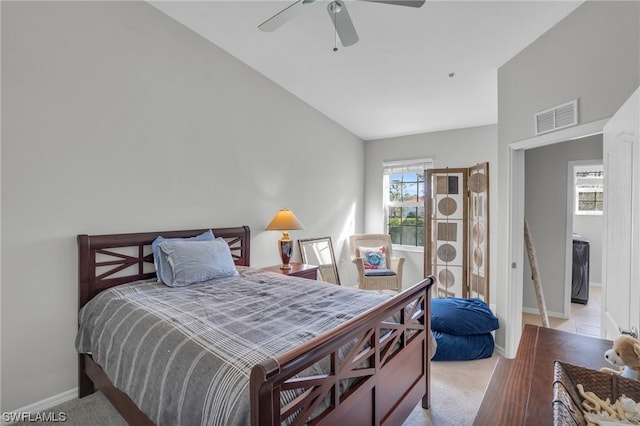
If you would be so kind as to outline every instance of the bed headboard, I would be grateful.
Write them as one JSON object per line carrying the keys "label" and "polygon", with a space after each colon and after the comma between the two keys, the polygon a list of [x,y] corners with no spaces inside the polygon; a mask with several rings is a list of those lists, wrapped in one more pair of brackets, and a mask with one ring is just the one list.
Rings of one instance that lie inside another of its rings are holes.
{"label": "bed headboard", "polygon": [[[98,235],[77,235],[79,273],[78,277],[79,295],[79,309],[100,292],[111,287],[138,280],[149,279],[156,276],[153,257],[151,250],[151,244],[156,237],[161,235],[166,238],[182,238],[196,236],[208,230],[206,229],[194,230]],[[235,264],[241,266],[249,266],[250,256],[250,230],[248,226],[225,228],[211,228],[215,236],[224,238],[229,244]]]}

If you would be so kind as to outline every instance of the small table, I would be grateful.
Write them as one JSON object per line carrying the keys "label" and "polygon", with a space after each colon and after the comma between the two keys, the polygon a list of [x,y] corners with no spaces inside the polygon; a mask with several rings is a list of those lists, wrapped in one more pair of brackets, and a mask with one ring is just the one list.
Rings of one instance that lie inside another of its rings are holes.
{"label": "small table", "polygon": [[499,359],[474,422],[474,426],[517,425],[553,425],[553,391],[554,361],[559,360],[575,365],[597,370],[610,365],[604,360],[604,352],[612,347],[612,342],[608,340],[579,335],[572,333],[529,325],[525,325],[515,359],[503,358]]}
{"label": "small table", "polygon": [[267,267],[261,268],[263,270],[283,274],[283,275],[299,277],[313,280],[317,280],[317,276],[318,266],[314,265],[305,264],[299,263],[290,263],[291,269],[281,269],[280,266],[282,265],[275,265]]}

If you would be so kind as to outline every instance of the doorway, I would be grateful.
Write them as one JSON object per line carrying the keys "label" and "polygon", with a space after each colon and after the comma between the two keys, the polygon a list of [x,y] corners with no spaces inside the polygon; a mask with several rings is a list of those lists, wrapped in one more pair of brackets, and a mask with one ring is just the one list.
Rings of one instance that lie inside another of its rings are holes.
{"label": "doorway", "polygon": [[[587,236],[574,236],[574,225],[579,226],[581,233],[586,230],[582,220],[574,220],[574,167],[600,162],[602,157],[602,134],[586,137],[530,149],[525,152],[525,208],[524,215],[528,222],[537,255],[538,268],[551,327],[580,334],[599,335],[599,315],[591,310],[586,311],[580,302],[587,303],[582,298],[588,297],[588,263],[573,270],[573,258],[584,257],[586,248],[590,245],[586,237],[592,238],[599,248],[601,238],[602,216],[588,216],[600,222],[600,230],[590,229]],[[528,259],[525,254],[523,273],[523,322],[542,325]],[[581,278],[587,282],[575,297],[572,293],[573,278]],[[595,314],[576,321],[575,314]],[[582,189],[587,191],[586,180],[582,180]],[[574,257],[573,250],[582,250]],[[592,297],[591,308],[597,305]],[[600,198],[600,213],[602,213],[602,198]],[[592,194],[584,192],[583,199]],[[577,273],[582,273],[582,277],[577,277]],[[584,201],[581,205],[586,208]]]}
{"label": "doorway", "polygon": [[507,195],[509,236],[506,242],[507,268],[508,266],[507,279],[511,284],[507,289],[505,296],[506,304],[506,319],[511,326],[506,330],[504,352],[507,357],[514,357],[521,336],[522,324],[524,280],[524,270],[523,263],[526,262],[523,249],[524,245],[524,237],[523,233],[525,212],[525,152],[531,149],[573,140],[596,134],[601,134],[605,125],[609,120],[608,118],[557,131],[551,134],[542,135],[516,142],[509,145],[508,154],[509,174]]}
{"label": "doorway", "polygon": [[587,335],[597,337],[601,337],[602,295],[602,251],[604,192],[604,169],[602,159],[597,160],[569,161],[567,189],[572,196],[567,202],[568,212],[567,217],[568,229],[572,230],[571,240],[568,244],[571,254],[567,259],[567,270],[571,271],[570,281],[565,284],[570,291],[570,318],[577,334]]}

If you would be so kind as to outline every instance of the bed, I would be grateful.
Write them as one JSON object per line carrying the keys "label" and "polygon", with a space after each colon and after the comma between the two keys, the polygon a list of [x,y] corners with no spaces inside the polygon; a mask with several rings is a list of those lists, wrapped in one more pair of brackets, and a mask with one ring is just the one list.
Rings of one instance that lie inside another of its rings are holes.
{"label": "bed", "polygon": [[[351,315],[334,315],[345,319],[327,323],[330,328],[313,334],[276,353],[256,353],[244,360],[248,382],[242,385],[246,391],[238,393],[247,401],[246,416],[240,423],[256,425],[293,424],[401,424],[420,400],[424,408],[429,408],[429,361],[431,345],[430,320],[430,288],[434,280],[430,277],[393,297],[374,297],[375,304]],[[150,289],[169,311],[158,327],[164,327],[176,317],[189,314],[188,309],[177,314],[155,281],[155,270],[150,245],[156,237],[177,238],[193,237],[206,230],[157,232],[88,236],[77,236],[79,255],[79,308],[95,305],[115,294],[116,299],[123,299],[123,294],[137,294],[143,289]],[[245,289],[255,285],[257,298],[243,300],[242,306],[250,307],[251,316],[271,314],[284,303],[273,301],[276,295],[299,287],[302,293],[316,291],[323,296],[319,300],[343,299],[356,300],[361,292],[295,277],[286,277],[249,267],[250,231],[247,226],[228,228],[213,228],[213,233],[227,242],[234,262],[240,272],[238,285]],[[128,390],[132,397],[118,387],[119,379],[109,364],[105,368],[99,364],[100,353],[85,350],[78,354],[79,398],[88,395],[99,389],[130,424],[224,424],[224,420],[210,415],[203,421],[177,419],[163,410],[150,409],[135,391]],[[178,395],[162,394],[162,401],[182,401],[178,405],[184,411],[196,403],[186,399],[184,391]],[[247,320],[239,314],[232,322],[240,329]],[[188,287],[188,294],[201,287],[208,292],[208,282],[200,286]],[[193,368],[180,363],[175,363],[175,370]],[[145,310],[145,318],[162,315]],[[216,399],[225,394],[219,390],[212,393]],[[138,306],[147,309],[147,302],[137,301]],[[133,326],[124,326],[124,330],[133,330]],[[200,347],[207,347],[207,343],[199,342]],[[235,414],[225,419],[238,419]],[[142,324],[144,320],[138,319],[135,324]],[[285,285],[275,282],[285,279]],[[133,303],[127,299],[122,305]],[[169,289],[177,294],[180,289]],[[165,382],[176,381],[165,377]]]}

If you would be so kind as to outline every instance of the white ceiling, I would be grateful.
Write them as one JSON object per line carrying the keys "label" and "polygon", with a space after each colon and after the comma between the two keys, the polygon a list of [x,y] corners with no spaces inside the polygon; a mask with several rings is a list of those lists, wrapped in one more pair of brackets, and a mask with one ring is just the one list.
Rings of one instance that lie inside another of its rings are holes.
{"label": "white ceiling", "polygon": [[236,57],[364,140],[497,123],[497,69],[580,5],[583,1],[451,1],[428,1],[420,8],[347,0],[346,4],[360,39],[357,44],[344,48],[338,43],[338,52],[333,51],[335,34],[324,0],[305,6],[302,13],[273,32],[263,32],[256,27],[294,1],[165,1],[151,2],[155,7]]}

